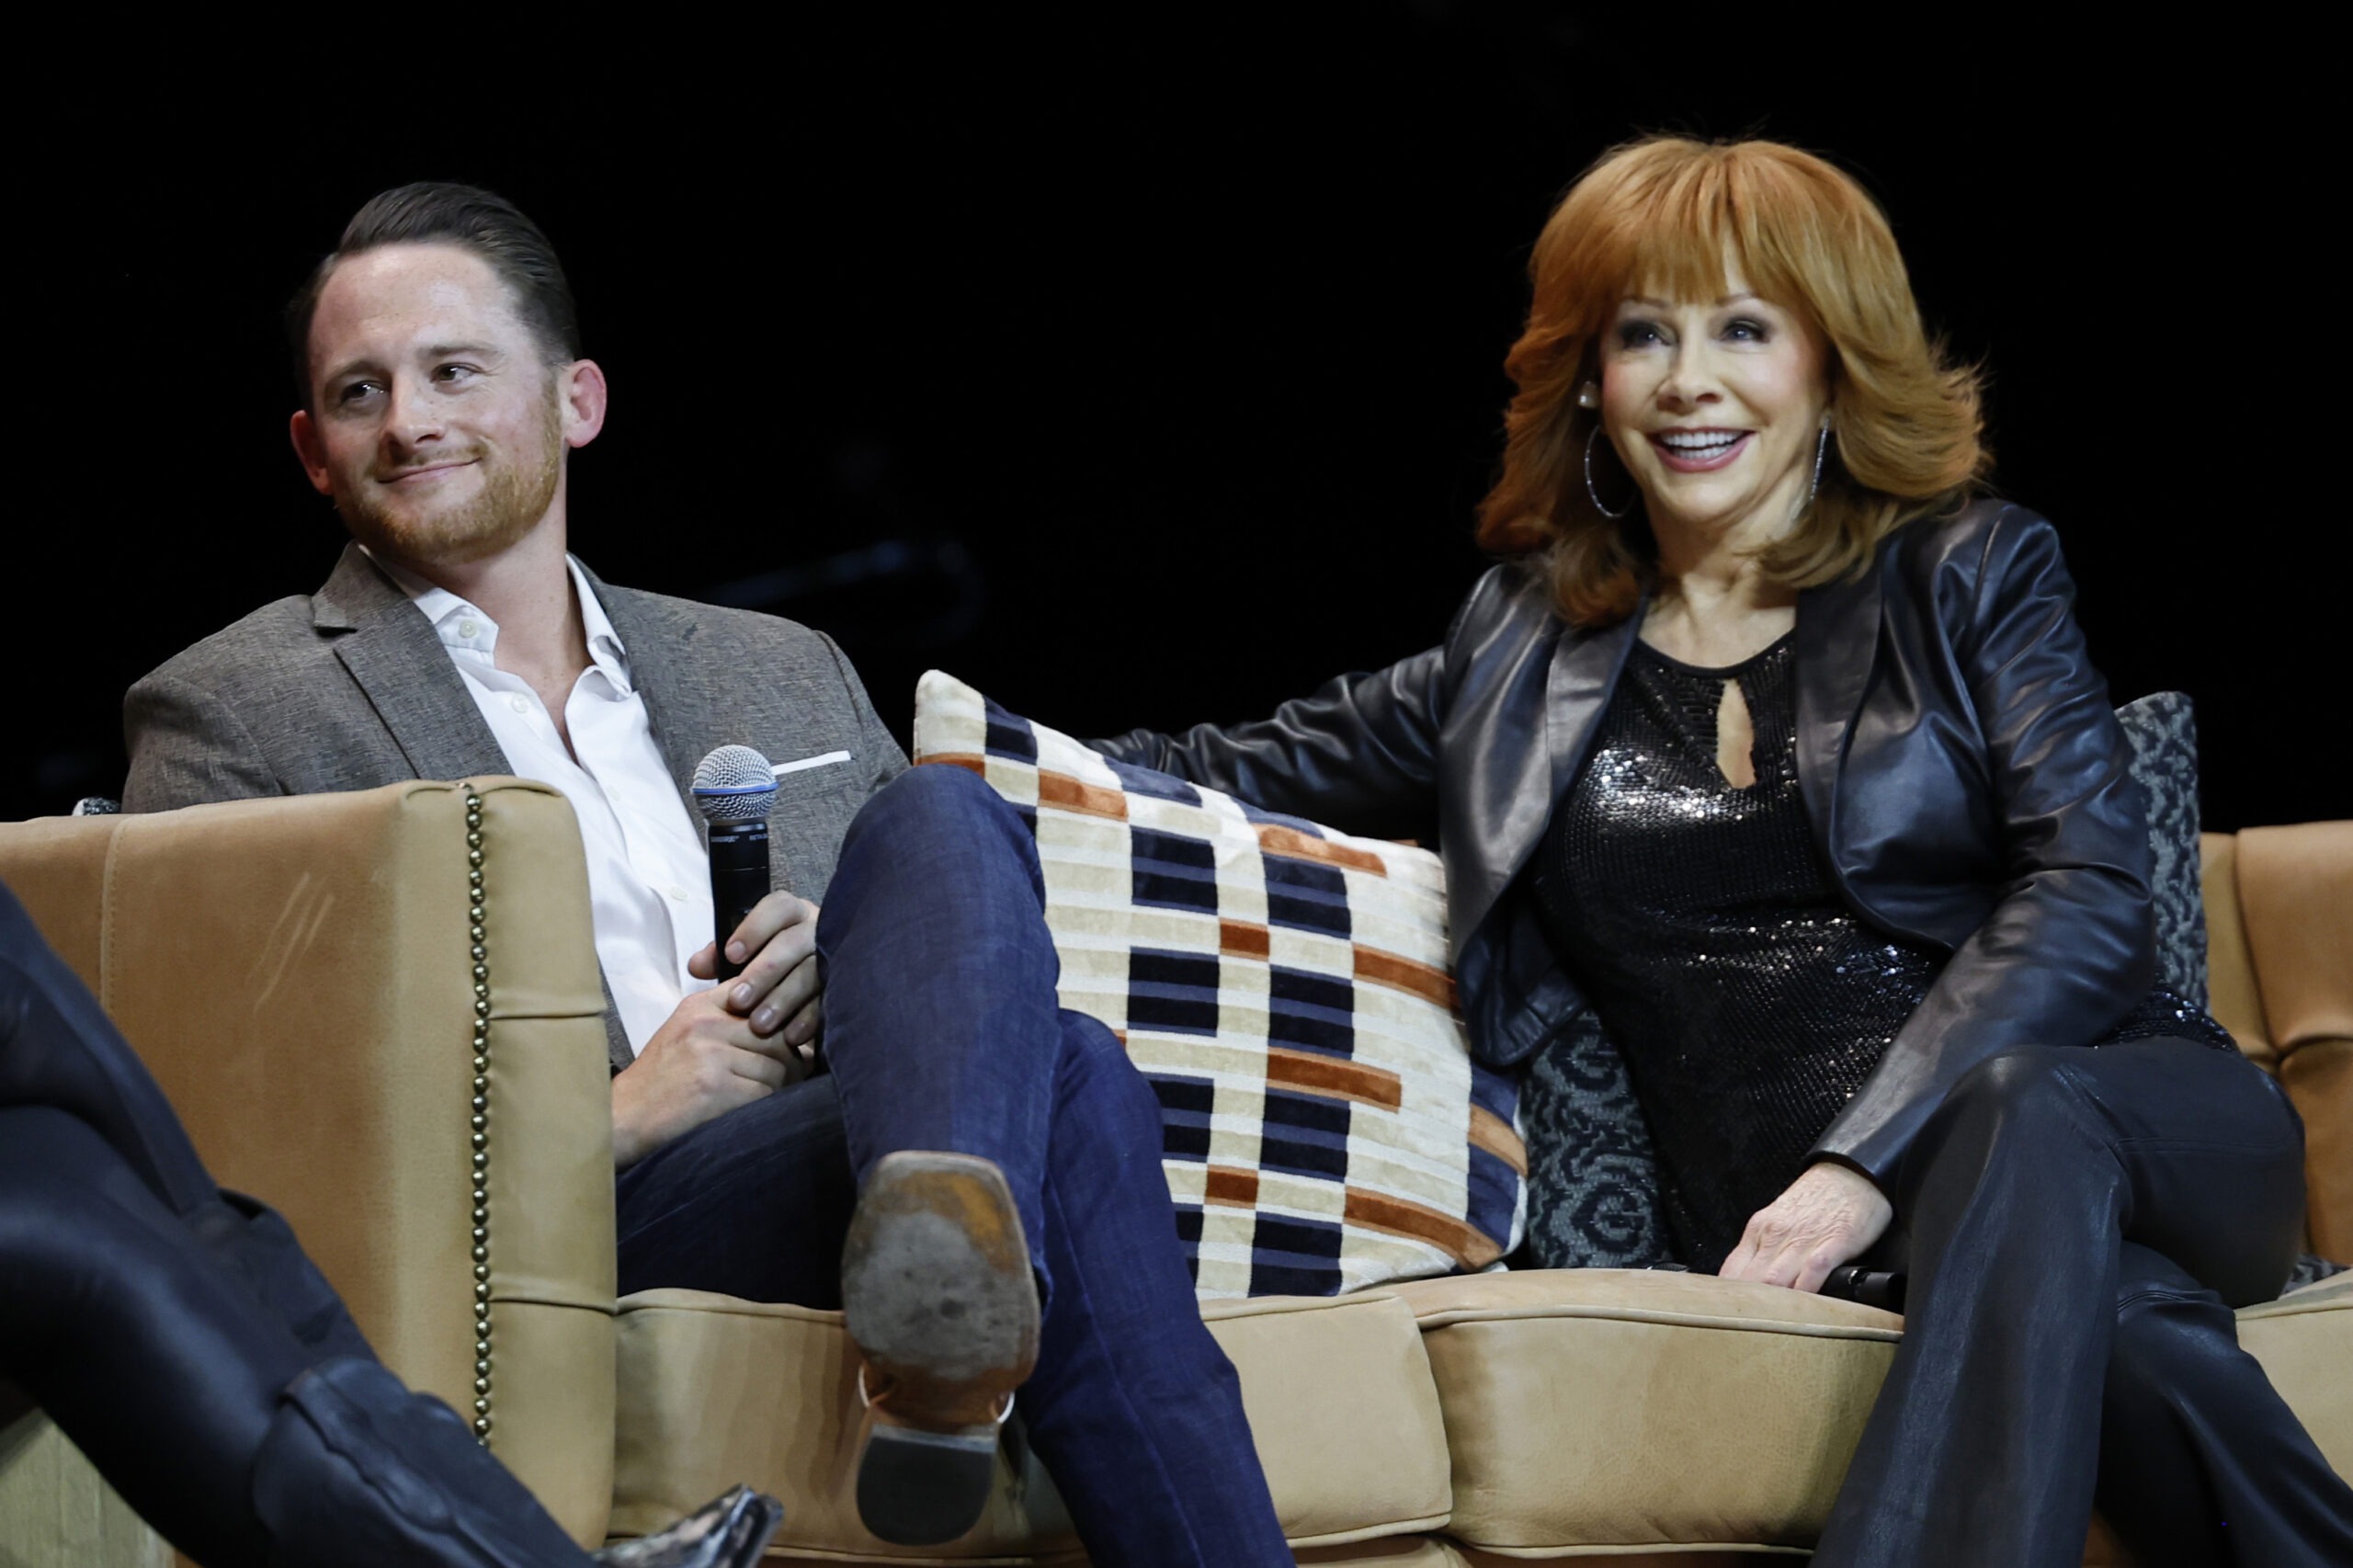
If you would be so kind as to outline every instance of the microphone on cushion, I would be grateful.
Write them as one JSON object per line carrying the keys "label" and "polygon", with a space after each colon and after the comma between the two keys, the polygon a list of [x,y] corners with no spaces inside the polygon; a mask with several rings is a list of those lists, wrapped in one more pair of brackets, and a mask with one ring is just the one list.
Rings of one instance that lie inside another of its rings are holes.
{"label": "microphone on cushion", "polygon": [[747,746],[728,744],[711,751],[697,767],[689,791],[707,822],[715,937],[719,946],[717,975],[723,982],[740,974],[744,966],[729,961],[724,949],[729,937],[771,888],[767,820],[776,797],[776,776],[766,756]]}

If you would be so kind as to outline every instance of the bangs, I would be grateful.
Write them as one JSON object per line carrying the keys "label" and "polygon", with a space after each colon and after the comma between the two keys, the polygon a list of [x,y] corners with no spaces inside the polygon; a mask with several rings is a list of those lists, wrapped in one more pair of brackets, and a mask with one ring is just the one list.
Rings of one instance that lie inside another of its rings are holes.
{"label": "bangs", "polygon": [[1836,203],[1847,191],[1806,179],[1779,160],[1748,155],[1746,147],[1668,143],[1636,149],[1612,180],[1598,188],[1574,271],[1579,277],[1584,331],[1597,331],[1618,304],[1629,297],[1713,301],[1732,293],[1733,273],[1759,298],[1818,319],[1805,263],[1822,256],[1821,232],[1838,216],[1824,210],[1825,198]]}
{"label": "bangs", "polygon": [[1673,301],[1714,301],[1731,292],[1731,261],[1745,278],[1749,272],[1732,192],[1721,159],[1697,159],[1684,164],[1647,195],[1647,213],[1632,215],[1621,298],[1630,293]]}

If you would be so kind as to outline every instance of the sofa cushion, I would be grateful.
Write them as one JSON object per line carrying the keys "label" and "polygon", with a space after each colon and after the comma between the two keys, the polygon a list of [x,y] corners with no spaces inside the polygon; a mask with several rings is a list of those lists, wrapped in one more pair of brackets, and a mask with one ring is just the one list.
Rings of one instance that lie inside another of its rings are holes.
{"label": "sofa cushion", "polygon": [[836,1312],[745,1301],[707,1292],[663,1289],[623,1297],[619,1322],[613,1532],[636,1536],[656,1529],[737,1483],[790,1500],[777,1548],[909,1561],[996,1557],[1049,1561],[1078,1552],[1058,1499],[1001,1452],[995,1490],[980,1523],[948,1553],[931,1557],[892,1549],[862,1529],[854,1501],[854,1438],[861,1415],[855,1358]]}
{"label": "sofa cushion", "polygon": [[[858,1523],[850,1471],[860,1413],[854,1359],[837,1313],[668,1289],[624,1297],[620,1311],[614,1531],[644,1534],[739,1481],[791,1500],[776,1550],[875,1561],[1073,1560],[1078,1549],[1060,1499],[1035,1457],[1000,1457],[996,1489],[976,1530],[932,1556],[888,1547]],[[1450,1505],[1449,1470],[1439,1403],[1414,1315],[1404,1302],[1380,1291],[1342,1297],[1223,1301],[1204,1308],[1210,1329],[1236,1368],[1258,1451],[1284,1531],[1297,1544],[1339,1544],[1443,1528]]]}
{"label": "sofa cushion", "polygon": [[2237,1313],[2240,1345],[2262,1365],[2269,1380],[2338,1475],[2353,1477],[2353,1273],[2341,1273],[2271,1301],[2243,1309]]}
{"label": "sofa cushion", "polygon": [[1165,1168],[1200,1296],[1328,1293],[1491,1264],[1516,1244],[1522,1223],[1524,1160],[1512,1077],[1472,1062],[1447,971],[1442,869],[1428,850],[1348,836],[1098,755],[1070,738],[1012,714],[951,677],[933,671],[918,685],[915,760],[972,768],[1021,810],[1036,832],[1064,1006],[1097,1017],[1118,1033],[1163,1104]]}
{"label": "sofa cushion", "polygon": [[[1819,1531],[1901,1335],[1901,1317],[1849,1302],[1756,1284],[1665,1271],[1528,1271],[1395,1286],[1421,1322],[1443,1409],[1455,1476],[1451,1537],[1472,1547],[1523,1555],[1710,1546],[1810,1547]],[[2339,1473],[2353,1473],[2353,1274],[2239,1312],[2240,1336]]]}
{"label": "sofa cushion", "polygon": [[1690,1546],[1808,1545],[1822,1524],[1901,1335],[1901,1319],[1874,1308],[1770,1287],[1666,1271],[1583,1269],[1522,1272],[1415,1283],[1394,1288],[1419,1317],[1443,1406],[1454,1475],[1453,1537],[1473,1547],[1518,1553]]}

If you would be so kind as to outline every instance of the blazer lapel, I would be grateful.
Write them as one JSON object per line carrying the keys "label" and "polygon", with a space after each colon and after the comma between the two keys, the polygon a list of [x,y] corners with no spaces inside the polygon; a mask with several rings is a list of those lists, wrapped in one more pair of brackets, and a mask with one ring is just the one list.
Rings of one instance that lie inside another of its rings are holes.
{"label": "blazer lapel", "polygon": [[[644,707],[651,733],[681,796],[687,799],[688,822],[707,841],[709,825],[689,797],[694,769],[712,744],[717,725],[706,704],[698,700],[702,684],[680,677],[698,654],[699,628],[692,619],[674,613],[659,597],[608,585],[584,564],[582,568],[623,648],[631,684]],[[606,993],[609,1063],[616,1074],[629,1068],[636,1058],[620,1027],[608,980]]]}
{"label": "blazer lapel", "polygon": [[348,545],[327,584],[313,597],[314,628],[324,634],[336,634],[334,648],[420,779],[441,780],[510,773],[511,767],[429,623],[355,545]]}
{"label": "blazer lapel", "polygon": [[1814,835],[1842,882],[1846,876],[1836,849],[1838,776],[1843,769],[1847,745],[1870,682],[1879,645],[1882,590],[1879,575],[1890,552],[1884,551],[1861,578],[1804,591],[1799,597],[1794,642],[1798,775]]}
{"label": "blazer lapel", "polygon": [[1563,628],[1555,638],[1541,670],[1517,671],[1484,722],[1484,744],[1455,750],[1473,754],[1475,777],[1451,781],[1485,802],[1475,818],[1497,824],[1476,859],[1486,874],[1474,883],[1449,882],[1450,919],[1458,957],[1529,858],[1560,798],[1575,778],[1641,624],[1641,610],[1622,624],[1590,632]]}
{"label": "blazer lapel", "polygon": [[702,683],[680,678],[680,669],[691,667],[698,654],[699,628],[692,619],[672,614],[659,598],[608,585],[582,566],[622,644],[631,682],[644,704],[652,733],[683,798],[689,791],[695,768],[712,744],[718,723],[697,699]]}

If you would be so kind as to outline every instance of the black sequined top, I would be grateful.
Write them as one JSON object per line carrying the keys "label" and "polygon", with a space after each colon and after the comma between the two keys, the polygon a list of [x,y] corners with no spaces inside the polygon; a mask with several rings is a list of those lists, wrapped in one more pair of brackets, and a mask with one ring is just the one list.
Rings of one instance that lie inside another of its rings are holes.
{"label": "black sequined top", "polygon": [[[1623,1053],[1662,1160],[1666,1211],[1685,1262],[1713,1272],[1751,1217],[1795,1180],[1819,1134],[1864,1081],[1940,971],[1944,955],[1865,926],[1842,901],[1810,825],[1797,778],[1792,642],[1788,635],[1740,665],[1697,670],[1637,642],[1581,773],[1550,824],[1534,868],[1536,895],[1552,941]],[[1753,723],[1753,786],[1734,788],[1716,764],[1718,716],[1726,680],[1737,680]],[[2113,1040],[2162,1033],[2231,1038],[2180,999],[2157,992],[2109,1037]]]}

